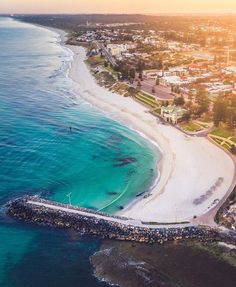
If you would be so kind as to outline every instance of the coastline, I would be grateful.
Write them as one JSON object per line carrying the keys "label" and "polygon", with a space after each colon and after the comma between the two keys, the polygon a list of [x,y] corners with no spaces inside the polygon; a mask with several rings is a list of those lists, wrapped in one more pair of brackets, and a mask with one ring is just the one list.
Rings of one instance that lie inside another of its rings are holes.
{"label": "coastline", "polygon": [[[220,207],[231,192],[231,190],[235,183],[235,164],[228,154],[205,138],[190,137],[179,131],[173,127],[159,124],[154,116],[147,112],[146,108],[132,99],[123,97],[113,93],[98,85],[85,62],[86,58],[86,53],[83,47],[65,45],[66,32],[58,29],[43,27],[59,34],[61,41],[58,43],[66,49],[70,49],[74,55],[68,75],[76,84],[74,93],[99,109],[110,117],[122,123],[138,133],[145,138],[162,153],[162,157],[157,167],[158,177],[159,179],[156,185],[150,188],[149,197],[134,198],[119,214],[125,216],[148,221],[169,222],[183,221],[186,220],[196,223],[215,225],[213,215]],[[193,204],[193,200],[204,195],[206,190],[213,186],[219,177],[225,178],[221,187],[217,190],[217,194],[212,196],[202,204],[197,206]],[[194,215],[200,218],[193,220]],[[214,204],[213,203],[217,198],[218,202]]]}
{"label": "coastline", "polygon": [[84,48],[75,46],[65,46],[74,52],[74,60],[68,76],[79,85],[75,88],[75,93],[108,114],[113,118],[120,121],[128,127],[137,131],[159,147],[162,153],[162,158],[158,166],[160,173],[160,179],[148,198],[141,198],[130,203],[120,214],[126,216],[149,221],[157,221],[162,222],[187,220],[192,221],[194,216],[199,216],[206,213],[216,205],[212,204],[216,198],[215,194],[199,206],[193,205],[193,200],[203,195],[210,187],[214,185],[219,177],[223,177],[224,181],[217,192],[217,199],[221,200],[225,195],[233,182],[235,169],[234,164],[230,157],[222,150],[211,143],[205,138],[189,137],[179,131],[173,127],[164,125],[158,124],[155,117],[148,113],[145,107],[129,98],[125,98],[98,86],[85,63],[86,55]]}
{"label": "coastline", "polygon": [[[104,113],[116,120],[127,126],[138,133],[143,137],[150,142],[152,146],[157,148],[162,153],[162,157],[157,166],[158,174],[159,179],[157,183],[153,188],[155,190],[157,186],[160,191],[161,192],[167,182],[168,178],[172,171],[173,154],[168,144],[167,140],[159,135],[160,139],[161,140],[157,141],[157,136],[153,136],[149,126],[142,122],[142,120],[138,120],[136,114],[131,114],[129,109],[128,111],[121,101],[122,107],[114,105],[114,104],[119,96],[120,100],[124,99],[120,96],[115,94],[108,91],[104,88],[98,86],[95,80],[90,73],[89,69],[84,62],[86,58],[86,53],[84,48],[80,47],[75,47],[66,45],[66,47],[71,49],[74,54],[74,61],[72,62],[72,66],[69,73],[69,77],[78,85],[74,91],[77,95],[83,98],[84,100],[97,107]],[[94,97],[88,87],[95,89],[102,94],[109,94],[111,100],[111,97],[118,97],[110,102],[106,102],[98,97]],[[78,79],[76,69],[79,67],[83,67],[81,74],[84,74],[84,78],[88,79],[88,82],[84,81],[84,79]],[[125,208],[120,214],[123,214],[127,211],[131,209],[136,202],[143,198],[136,199],[129,204]],[[139,104],[140,112],[144,113],[148,110],[140,105]],[[132,99],[128,99],[130,107],[131,109],[134,102],[135,103]],[[81,87],[86,88],[81,92]]]}
{"label": "coastline", "polygon": [[[173,135],[168,135],[170,127],[160,125],[160,131],[155,117],[150,118],[142,104],[131,118],[132,109],[140,105],[126,104],[129,100],[117,95],[109,100],[107,90],[91,84],[90,77],[84,79],[86,86],[82,86],[71,79],[72,60],[76,56],[63,42],[66,32],[41,26],[37,28],[30,24],[22,30],[20,23],[13,23],[13,29],[5,28],[1,31],[3,52],[2,67],[3,83],[2,114],[3,147],[4,152],[1,197],[2,206],[1,227],[0,231],[2,242],[0,266],[2,270],[0,277],[1,286],[13,287],[55,284],[55,286],[110,286],[137,287],[150,286],[175,287],[179,285],[214,286],[234,286],[236,278],[236,251],[233,247],[233,234],[220,228],[215,229],[188,222],[171,223],[167,216],[168,224],[125,219],[122,213],[133,212],[139,217],[139,207],[145,195],[152,193],[154,204],[158,206],[159,198],[175,190],[167,187],[160,196],[154,197],[159,191],[157,184],[165,171],[165,158],[171,169],[171,173],[167,179],[167,183],[184,174],[174,174],[179,158],[174,154],[178,152],[172,142]],[[8,213],[11,203],[27,198],[36,213],[27,205],[28,213],[24,213],[23,222]],[[127,183],[130,188],[123,198],[129,204],[119,201],[99,214],[96,209],[115,198],[124,190]],[[216,237],[208,237],[203,242],[198,231],[203,229],[212,232],[227,233],[219,244]],[[156,216],[153,221],[161,221],[153,207],[147,202],[145,209],[145,217],[154,212]],[[163,157],[157,167],[158,175],[155,167],[160,158],[160,152],[170,152],[169,158]],[[120,160],[135,161],[127,166],[115,166]],[[93,96],[101,98],[100,108],[93,103]],[[117,216],[113,209],[118,210],[121,205],[127,208],[119,213],[122,217]],[[91,100],[87,100],[89,90],[92,85]],[[74,70],[76,79],[79,67],[74,66]],[[107,101],[117,106],[111,111],[112,104],[107,106]],[[137,121],[143,122],[141,132]],[[144,240],[143,234],[149,243],[138,243]],[[168,196],[162,202],[169,204]],[[83,80],[84,68],[80,72]],[[15,59],[13,55],[23,55]],[[214,247],[219,245],[216,254]],[[171,239],[172,233],[174,241],[165,241]],[[82,62],[78,59],[77,66]],[[162,140],[162,134],[167,138]],[[159,143],[159,137],[164,146]],[[234,268],[230,265],[234,262]],[[156,128],[159,132],[158,138]]]}

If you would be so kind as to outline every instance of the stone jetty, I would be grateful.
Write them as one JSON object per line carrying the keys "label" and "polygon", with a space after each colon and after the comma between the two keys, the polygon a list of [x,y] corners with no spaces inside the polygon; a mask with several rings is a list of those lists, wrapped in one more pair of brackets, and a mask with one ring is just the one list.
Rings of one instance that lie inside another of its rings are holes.
{"label": "stone jetty", "polygon": [[36,197],[31,197],[27,196],[15,200],[8,204],[7,211],[8,215],[17,219],[33,224],[54,227],[64,229],[70,229],[75,231],[82,235],[90,235],[105,239],[110,239],[130,241],[149,243],[154,243],[156,242],[161,244],[167,241],[186,239],[197,239],[201,241],[212,241],[217,240],[218,232],[207,227],[191,225],[192,224],[159,225],[155,227],[139,221],[127,218],[94,211],[83,208],[75,207],[46,200]]}

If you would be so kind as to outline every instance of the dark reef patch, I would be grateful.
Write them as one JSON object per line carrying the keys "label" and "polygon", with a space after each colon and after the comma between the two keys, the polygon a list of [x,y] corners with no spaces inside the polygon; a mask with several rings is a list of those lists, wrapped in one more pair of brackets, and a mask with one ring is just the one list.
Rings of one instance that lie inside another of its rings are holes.
{"label": "dark reef patch", "polygon": [[236,277],[236,257],[231,257],[232,263],[224,258],[216,255],[216,249],[221,254],[228,254],[230,256],[228,251],[222,249],[215,243],[180,242],[168,243],[162,246],[156,244],[150,245],[145,245],[136,243],[124,242],[114,242],[106,241],[99,252],[92,256],[91,261],[95,268],[95,272],[98,278],[101,278],[110,284],[118,284],[122,287],[141,287],[145,286],[150,287],[218,287],[226,286],[229,287],[235,287]]}
{"label": "dark reef patch", "polygon": [[133,157],[125,157],[127,158],[122,158],[116,159],[116,162],[118,162],[117,164],[113,164],[113,167],[120,167],[124,166],[137,162],[137,159]]}

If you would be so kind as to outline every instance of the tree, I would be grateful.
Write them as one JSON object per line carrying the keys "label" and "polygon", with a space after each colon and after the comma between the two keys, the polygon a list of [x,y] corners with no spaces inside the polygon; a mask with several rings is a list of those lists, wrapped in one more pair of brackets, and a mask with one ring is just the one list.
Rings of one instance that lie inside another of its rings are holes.
{"label": "tree", "polygon": [[207,93],[207,91],[203,88],[199,88],[197,92],[196,98],[197,104],[198,102],[198,107],[196,111],[196,115],[201,116],[202,114],[207,112],[209,108],[209,99]]}
{"label": "tree", "polygon": [[233,95],[230,97],[224,97],[219,96],[214,104],[213,113],[213,117],[215,126],[218,126],[221,122],[225,124],[232,130],[234,130],[236,127],[236,100],[235,100]]}
{"label": "tree", "polygon": [[193,100],[194,98],[194,90],[191,89],[189,92],[188,96],[189,100]]}
{"label": "tree", "polygon": [[185,113],[184,114],[182,118],[183,121],[189,122],[189,121],[191,118],[191,114],[189,111]]}
{"label": "tree", "polygon": [[175,93],[180,94],[180,87],[178,86],[176,86],[175,91]]}
{"label": "tree", "polygon": [[183,106],[185,104],[185,100],[184,100],[183,96],[179,97],[175,97],[174,102],[175,105],[178,106]]}
{"label": "tree", "polygon": [[135,79],[136,73],[135,69],[132,68],[129,72],[130,78]]}
{"label": "tree", "polygon": [[143,75],[140,71],[139,76],[139,78],[142,82],[143,80]]}
{"label": "tree", "polygon": [[142,86],[140,81],[138,81],[137,85],[137,89],[140,90]]}
{"label": "tree", "polygon": [[124,81],[125,80],[129,78],[129,68],[125,65],[121,65],[120,67],[121,77]]}
{"label": "tree", "polygon": [[227,107],[225,101],[224,101],[220,99],[219,99],[214,103],[213,114],[213,118],[215,126],[219,127],[220,122],[225,122],[226,118],[226,111]]}
{"label": "tree", "polygon": [[163,70],[163,64],[162,59],[158,59],[157,64],[157,69],[161,70],[162,68]]}
{"label": "tree", "polygon": [[164,70],[167,71],[169,69],[168,64],[165,64],[164,66]]}
{"label": "tree", "polygon": [[140,59],[138,62],[137,67],[137,71],[140,73],[142,73],[145,68],[145,64],[143,60]]}
{"label": "tree", "polygon": [[134,96],[136,93],[137,92],[135,88],[133,87],[129,87],[128,90],[128,94],[129,92],[130,96]]}
{"label": "tree", "polygon": [[235,155],[236,155],[236,145],[232,145],[231,148],[231,153]]}
{"label": "tree", "polygon": [[236,127],[236,106],[231,105],[227,105],[226,114],[226,119],[227,123],[230,128],[231,129],[235,129]]}
{"label": "tree", "polygon": [[134,79],[132,78],[130,78],[129,81],[132,85],[134,83]]}

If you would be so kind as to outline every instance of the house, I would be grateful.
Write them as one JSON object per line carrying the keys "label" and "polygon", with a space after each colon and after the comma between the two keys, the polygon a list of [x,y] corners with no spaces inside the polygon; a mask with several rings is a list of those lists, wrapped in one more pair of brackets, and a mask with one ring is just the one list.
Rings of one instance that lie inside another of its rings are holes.
{"label": "house", "polygon": [[180,51],[181,50],[180,45],[180,43],[173,41],[168,41],[167,44],[168,49],[172,51]]}
{"label": "house", "polygon": [[222,94],[224,94],[232,92],[233,88],[233,86],[231,85],[225,85],[222,83],[215,83],[213,84],[208,86],[206,89],[208,93],[209,97],[213,99]]}
{"label": "house", "polygon": [[182,84],[181,80],[179,76],[165,76],[160,79],[160,84],[165,86],[180,85]]}
{"label": "house", "polygon": [[187,111],[181,107],[173,105],[170,105],[166,107],[164,106],[161,107],[161,115],[165,120],[166,121],[175,124],[179,123],[178,122],[183,116]]}
{"label": "house", "polygon": [[200,64],[192,64],[188,65],[188,68],[190,72],[199,72],[197,73],[203,72],[207,72],[208,70],[209,69],[205,66]]}
{"label": "house", "polygon": [[188,74],[188,72],[186,68],[184,67],[172,67],[174,68],[170,68],[169,71],[171,74],[171,75],[175,76],[173,75],[178,76],[187,76]]}
{"label": "house", "polygon": [[221,71],[227,75],[234,74],[236,74],[236,66],[229,66],[225,68]]}

